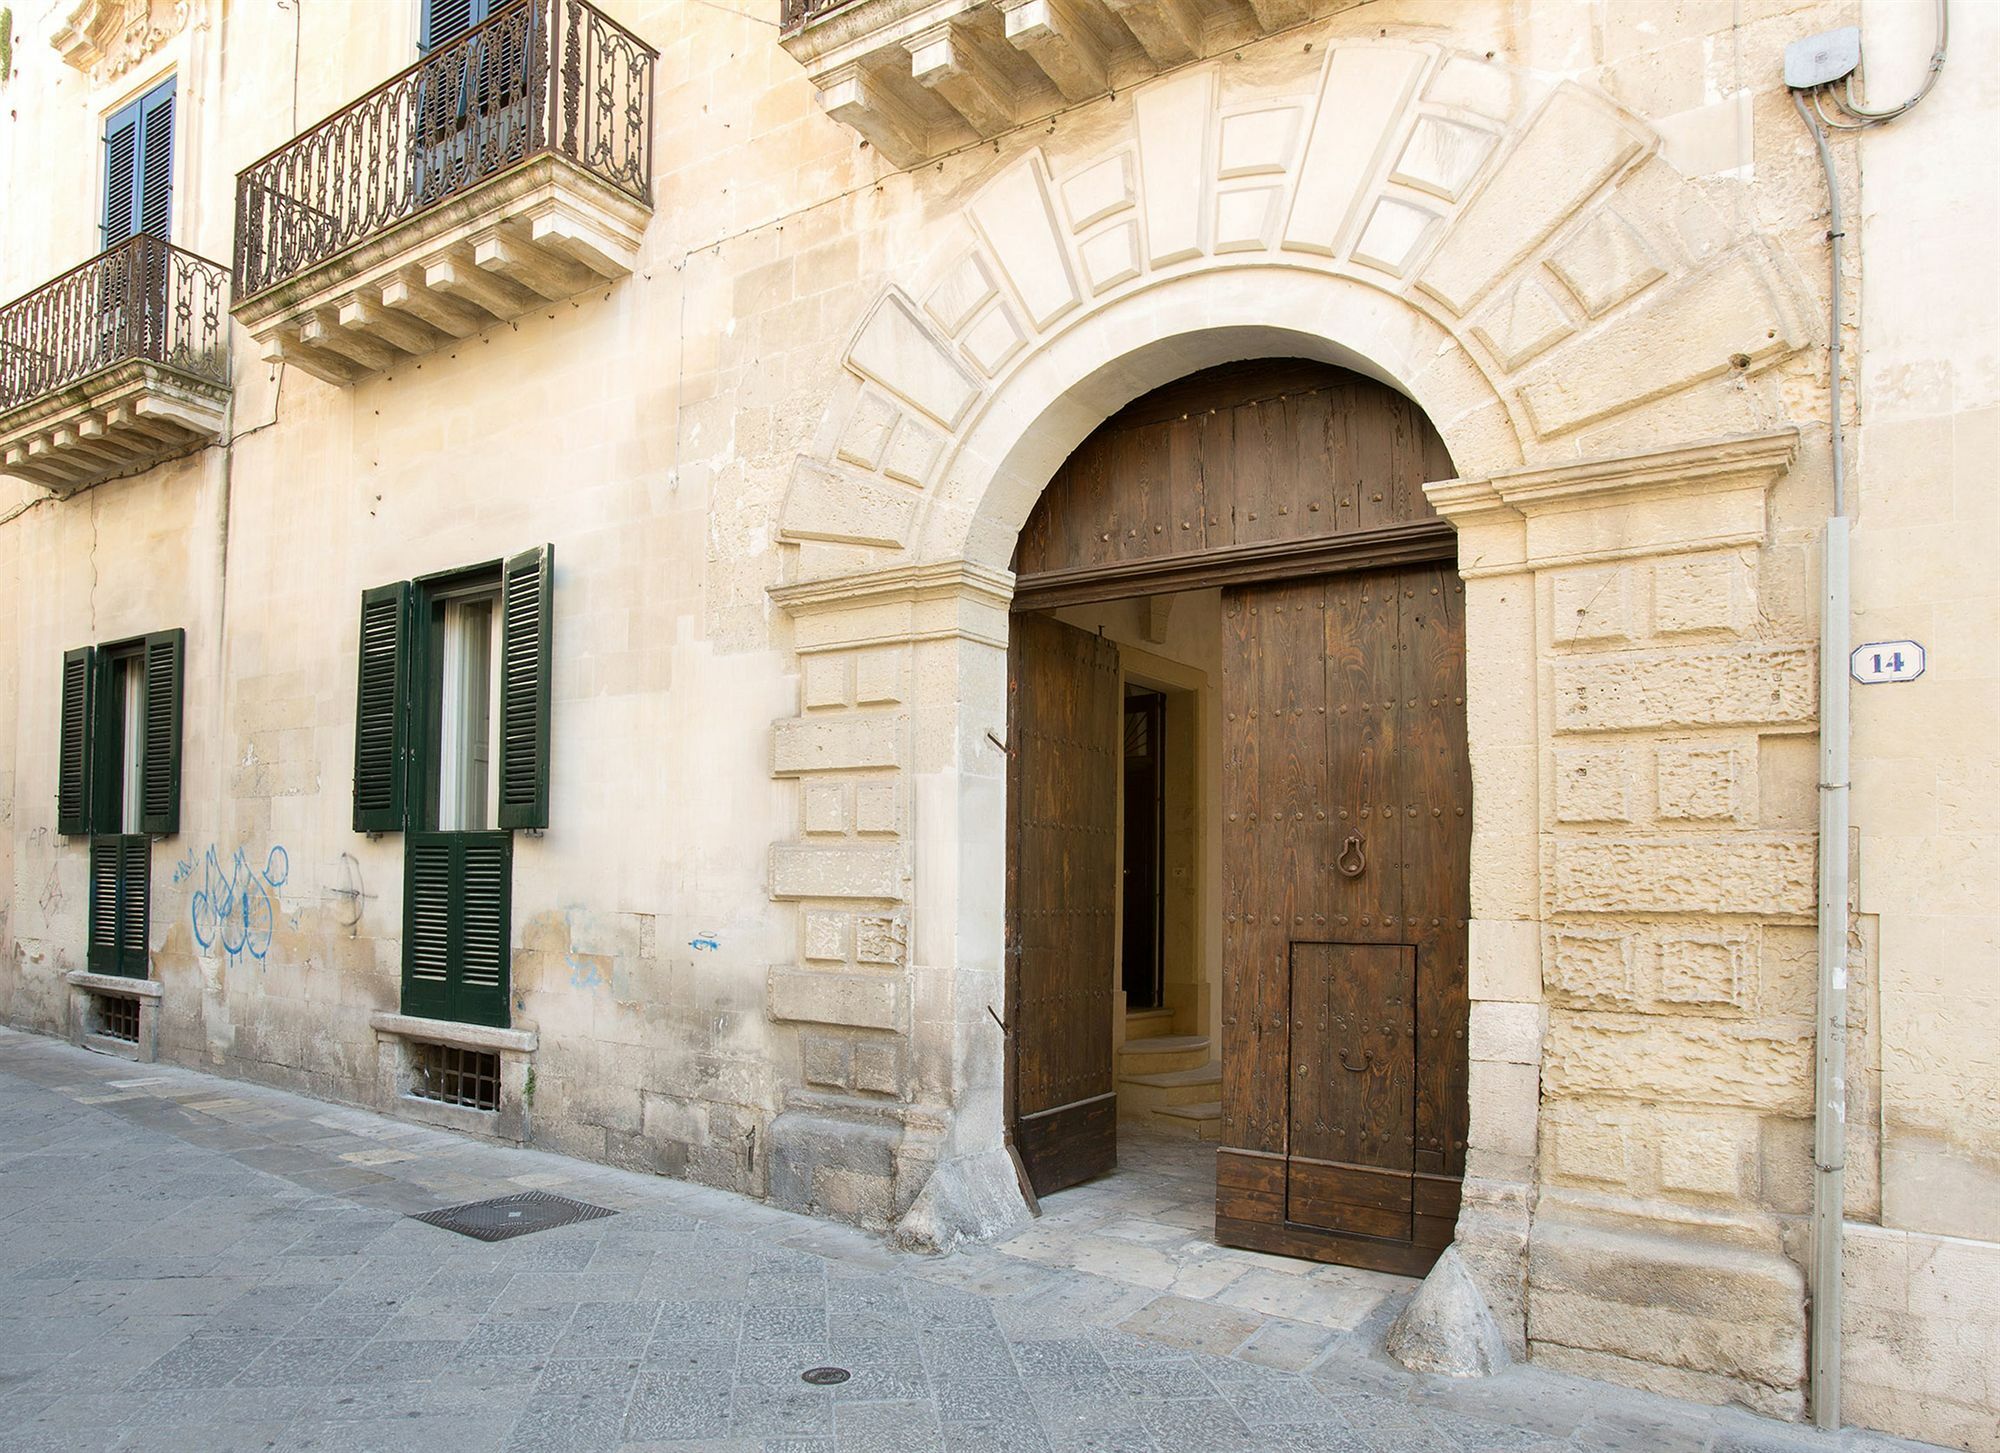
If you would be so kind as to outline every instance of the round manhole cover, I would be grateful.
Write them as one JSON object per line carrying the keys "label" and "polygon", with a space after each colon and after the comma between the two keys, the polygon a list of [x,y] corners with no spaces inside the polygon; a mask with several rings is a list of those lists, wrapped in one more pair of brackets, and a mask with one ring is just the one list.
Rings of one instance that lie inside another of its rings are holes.
{"label": "round manhole cover", "polygon": [[802,1381],[814,1385],[836,1385],[850,1380],[851,1374],[847,1369],[829,1366],[811,1368],[802,1374]]}

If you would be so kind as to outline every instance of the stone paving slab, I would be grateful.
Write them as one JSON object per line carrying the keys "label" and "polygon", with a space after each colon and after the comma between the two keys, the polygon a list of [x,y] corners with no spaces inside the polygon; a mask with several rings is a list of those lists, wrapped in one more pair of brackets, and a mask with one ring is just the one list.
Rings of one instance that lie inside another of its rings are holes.
{"label": "stone paving slab", "polygon": [[[1525,1368],[1468,1384],[1408,1375],[1376,1350],[1407,1283],[1213,1247],[1191,1222],[1186,1185],[1165,1174],[1130,1198],[1101,1184],[1013,1242],[930,1259],[897,1252],[876,1237],[709,1189],[471,1139],[173,1068],[147,1067],[0,1029],[0,1450],[437,1451],[712,1449],[719,1453],[899,1453],[903,1450],[1410,1453],[1503,1449],[1540,1453],[1883,1453],[1922,1446],[1850,1430],[1839,1437]],[[411,1219],[410,1212],[538,1188],[619,1211],[620,1215],[483,1244]],[[850,1368],[846,1384],[810,1387],[798,1375],[818,1364]]]}

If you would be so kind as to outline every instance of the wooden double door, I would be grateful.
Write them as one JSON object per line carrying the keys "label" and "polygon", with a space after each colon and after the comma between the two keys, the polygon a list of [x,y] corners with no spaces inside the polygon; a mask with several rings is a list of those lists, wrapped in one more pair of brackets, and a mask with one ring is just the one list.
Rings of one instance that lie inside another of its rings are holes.
{"label": "wooden double door", "polygon": [[1465,740],[1463,596],[1450,529],[1429,510],[1421,484],[1451,474],[1441,441],[1410,402],[1368,379],[1290,360],[1211,371],[1139,400],[1088,439],[1058,474],[1022,533],[1010,651],[1007,998],[1010,1129],[1033,1188],[1043,1194],[1108,1170],[1116,1161],[1116,1084],[1112,1052],[1121,856],[1117,824],[1123,694],[1117,646],[1039,610],[1172,591],[1220,587],[1220,799],[1204,809],[1219,819],[1221,878],[1203,911],[1223,917],[1220,1049],[1223,1112],[1216,1233],[1227,1244],[1408,1272],[1425,1270],[1452,1235],[1466,1136],[1466,951],[1471,795]]}

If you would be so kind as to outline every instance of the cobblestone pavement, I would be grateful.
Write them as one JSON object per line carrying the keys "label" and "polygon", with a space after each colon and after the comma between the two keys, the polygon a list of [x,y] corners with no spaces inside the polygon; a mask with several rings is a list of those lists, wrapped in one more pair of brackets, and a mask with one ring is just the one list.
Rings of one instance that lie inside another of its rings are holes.
{"label": "cobblestone pavement", "polygon": [[[1917,1447],[1852,1432],[1840,1438],[1526,1369],[1474,1384],[1410,1377],[1374,1351],[1409,1283],[1273,1268],[1212,1246],[1188,1253],[1146,1230],[1189,1208],[1161,1186],[1104,1184],[1054,1209],[1016,1244],[930,1259],[894,1252],[876,1238],[719,1192],[470,1140],[346,1108],[166,1067],[141,1066],[0,1029],[0,1449],[256,1450],[709,1449],[804,1453],[917,1450],[1543,1450],[1736,1453]],[[411,1212],[540,1188],[615,1209],[620,1214],[487,1245],[411,1219]],[[800,1371],[825,1363],[852,1369],[852,1380],[832,1390],[803,1384]]]}

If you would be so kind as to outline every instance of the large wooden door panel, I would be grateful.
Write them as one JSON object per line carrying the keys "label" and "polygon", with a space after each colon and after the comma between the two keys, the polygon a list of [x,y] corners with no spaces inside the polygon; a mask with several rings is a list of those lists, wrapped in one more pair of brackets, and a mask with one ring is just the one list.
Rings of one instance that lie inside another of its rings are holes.
{"label": "large wooden door panel", "polygon": [[1096,636],[1040,616],[1016,616],[1011,623],[1009,669],[1008,1025],[1013,1139],[1038,1196],[1101,1174],[1116,1165],[1116,1105],[1112,1050],[1116,896],[1119,890],[1116,812],[1123,712],[1116,647]]}
{"label": "large wooden door panel", "polygon": [[1455,1221],[1465,1141],[1465,922],[1468,912],[1470,794],[1464,735],[1462,585],[1446,564],[1226,590],[1224,598],[1224,1124],[1218,1176],[1218,1238],[1234,1244],[1405,1271],[1425,1270]]}

